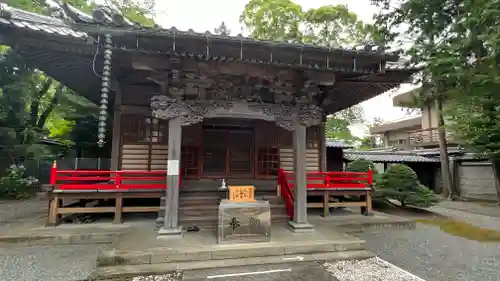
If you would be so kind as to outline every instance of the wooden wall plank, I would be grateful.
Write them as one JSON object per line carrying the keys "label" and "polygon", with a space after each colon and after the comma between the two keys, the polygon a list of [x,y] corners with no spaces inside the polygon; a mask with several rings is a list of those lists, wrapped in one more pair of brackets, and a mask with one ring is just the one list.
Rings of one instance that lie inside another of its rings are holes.
{"label": "wooden wall plank", "polygon": [[[280,164],[281,168],[285,171],[292,172],[294,171],[294,154],[293,149],[289,148],[280,148]],[[319,160],[320,162],[319,153],[319,148],[313,149],[306,149],[306,171],[319,171]]]}

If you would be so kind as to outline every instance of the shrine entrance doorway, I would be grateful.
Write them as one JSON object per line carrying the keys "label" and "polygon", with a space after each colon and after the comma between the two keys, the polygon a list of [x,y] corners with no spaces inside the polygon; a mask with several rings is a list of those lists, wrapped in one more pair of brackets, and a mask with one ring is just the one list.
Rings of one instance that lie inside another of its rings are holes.
{"label": "shrine entrance doorway", "polygon": [[210,178],[254,178],[254,132],[253,128],[241,128],[218,126],[203,127],[203,177]]}

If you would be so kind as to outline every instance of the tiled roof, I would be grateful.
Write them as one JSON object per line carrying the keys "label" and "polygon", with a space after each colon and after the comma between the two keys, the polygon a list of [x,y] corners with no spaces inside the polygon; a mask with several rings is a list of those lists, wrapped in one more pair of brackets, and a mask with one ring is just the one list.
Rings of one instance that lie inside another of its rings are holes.
{"label": "tiled roof", "polygon": [[[424,149],[414,150],[414,151],[417,155],[428,156],[439,156],[440,152],[439,148],[434,148],[436,149]],[[448,150],[448,154],[461,154],[465,153],[465,150],[463,148],[459,147],[448,147],[447,152]]]}
{"label": "tiled roof", "polygon": [[489,160],[489,158],[478,154],[476,153],[464,153],[464,154],[452,157],[457,160],[479,160],[477,161],[484,160]]}
{"label": "tiled roof", "polygon": [[440,162],[439,159],[429,158],[417,155],[413,153],[399,152],[370,151],[352,151],[348,150],[344,152],[344,158],[349,161],[364,159],[369,160],[375,162],[384,162],[388,163],[395,162]]}
{"label": "tiled roof", "polygon": [[[368,152],[388,152],[407,153],[414,154],[427,157],[430,156],[439,156],[440,153],[439,148],[435,148],[413,149],[403,149],[396,147],[392,147],[391,145],[391,147],[372,149],[373,150],[368,150]],[[451,154],[461,154],[466,153],[465,149],[459,146],[455,146],[457,147],[448,147],[448,153]]]}
{"label": "tiled roof", "polygon": [[[327,90],[334,99],[323,109],[329,113],[336,112],[380,94],[408,81],[417,70],[411,67],[407,69],[393,68],[394,65],[402,65],[398,53],[370,44],[355,47],[333,48],[311,44],[258,40],[240,35],[232,36],[211,34],[210,32],[199,33],[192,30],[180,31],[175,28],[145,27],[130,21],[102,7],[93,11],[92,17],[66,4],[51,12],[52,16],[39,15],[10,7],[6,4],[0,4],[0,44],[12,46],[16,45],[17,51],[35,66],[96,103],[101,99],[98,95],[100,82],[89,65],[95,57],[98,36],[107,33],[113,34],[113,57],[128,56],[127,52],[139,52],[143,55],[153,57],[168,57],[173,55],[217,62],[231,62],[258,65],[272,65],[278,68],[293,68],[315,71],[336,72],[353,74],[344,80],[332,81]],[[386,69],[380,69],[381,63],[386,63]],[[354,59],[358,54],[362,59],[358,60]],[[210,47],[224,45],[224,48]],[[382,75],[367,75],[379,73]],[[97,60],[103,59],[99,55]]]}
{"label": "tiled roof", "polygon": [[352,148],[355,146],[347,144],[339,140],[327,139],[326,142],[326,147],[337,148]]}
{"label": "tiled roof", "polygon": [[63,20],[58,18],[46,16],[21,10],[9,7],[6,3],[0,3],[0,23],[4,25],[11,25],[20,28],[24,28],[49,34],[56,34],[60,36],[69,36],[77,38],[87,38],[87,34],[76,30],[71,27]]}
{"label": "tiled roof", "polygon": [[257,43],[267,45],[281,46],[322,50],[334,53],[370,54],[379,55],[390,57],[391,65],[388,69],[401,69],[395,65],[402,66],[401,62],[397,60],[399,56],[396,52],[390,52],[381,46],[368,43],[363,45],[351,46],[344,46],[340,48],[333,48],[321,45],[313,44],[298,43],[290,41],[281,41],[259,40],[249,37],[245,37],[241,34],[233,36],[213,34],[208,31],[201,33],[190,29],[186,31],[179,30],[175,27],[168,28],[152,27],[145,27],[124,18],[118,23],[108,20],[116,16],[110,7],[102,7],[98,10],[107,14],[103,21],[96,20],[93,16],[87,15],[67,4],[62,5],[61,10],[53,12],[60,18],[40,15],[13,8],[4,3],[0,3],[0,23],[28,29],[50,33],[54,33],[63,36],[87,37],[87,34],[78,30],[78,24],[91,25],[97,26],[101,29],[115,29],[117,32],[150,35],[179,36],[198,37],[204,39],[217,39],[241,42],[244,43]]}

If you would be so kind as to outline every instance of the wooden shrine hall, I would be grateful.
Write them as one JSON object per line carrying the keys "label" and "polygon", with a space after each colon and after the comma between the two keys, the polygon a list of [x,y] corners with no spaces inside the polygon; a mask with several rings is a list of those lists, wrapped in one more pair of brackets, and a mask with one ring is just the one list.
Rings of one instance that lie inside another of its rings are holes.
{"label": "wooden shrine hall", "polygon": [[[159,234],[176,235],[182,231],[183,196],[190,190],[205,195],[210,188],[215,192],[222,180],[255,185],[257,194],[265,191],[284,196],[290,228],[294,230],[307,230],[313,227],[307,222],[307,190],[314,179],[328,187],[326,178],[333,179],[326,169],[326,156],[324,123],[326,116],[376,96],[409,81],[416,69],[405,67],[397,54],[386,52],[382,47],[368,44],[354,48],[332,48],[315,45],[282,42],[262,41],[251,38],[185,31],[144,27],[125,18],[118,12],[106,7],[97,7],[90,16],[66,4],[52,16],[37,15],[12,8],[2,3],[0,7],[0,40],[23,56],[28,64],[39,69],[100,106],[98,143],[111,145],[112,171],[97,171],[92,175],[86,170],[87,180],[99,181],[107,177],[107,184],[60,184],[56,181],[75,180],[69,175],[62,177],[63,171],[54,170],[50,223],[56,223],[59,215],[73,212],[60,204],[63,197],[116,199],[116,204],[104,211],[120,213],[114,220],[120,222],[121,212],[158,211]],[[122,199],[134,197],[161,197],[161,204],[150,208],[122,206]],[[276,191],[276,181],[289,179],[294,190]],[[85,171],[74,171],[73,177],[83,176]]]}

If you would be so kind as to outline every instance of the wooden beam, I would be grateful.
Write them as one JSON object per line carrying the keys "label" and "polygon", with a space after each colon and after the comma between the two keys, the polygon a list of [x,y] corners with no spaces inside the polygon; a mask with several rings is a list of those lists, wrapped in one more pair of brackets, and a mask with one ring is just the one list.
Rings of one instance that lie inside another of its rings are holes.
{"label": "wooden beam", "polygon": [[[180,60],[180,65],[183,71],[196,73],[207,76],[221,75],[227,75],[249,77],[256,77],[273,82],[277,79],[284,82],[302,82],[307,81],[323,85],[334,85],[336,75],[330,71],[316,71],[297,69],[290,67],[281,67],[269,64],[256,64],[245,62],[232,62],[228,60],[224,61],[200,61],[189,58],[184,58]],[[144,71],[159,72],[173,68],[172,63],[168,56],[152,56],[141,54],[131,53],[126,53],[129,55],[123,61],[123,66],[139,71]]]}
{"label": "wooden beam", "polygon": [[83,207],[69,208],[63,207],[65,208],[59,208],[58,210],[58,214],[64,214],[83,213],[115,213],[116,208],[114,207]]}
{"label": "wooden beam", "polygon": [[380,85],[395,84],[399,84],[404,83],[408,80],[403,78],[402,78],[400,79],[396,79],[376,81],[353,80],[347,81],[338,81],[338,84],[336,85],[355,85],[353,86],[360,85],[369,85],[376,84]]}
{"label": "wooden beam", "polygon": [[[248,44],[251,46],[245,45],[246,48],[250,47],[259,48],[271,48],[277,51],[291,51],[289,50],[312,52],[321,55],[325,55],[355,57],[366,57],[378,61],[397,61],[400,56],[393,53],[384,53],[359,51],[352,49],[329,48],[315,45],[303,44],[290,44],[268,40],[256,41],[252,38],[247,38],[229,37],[225,38],[215,34],[211,34],[207,35],[202,33],[192,34],[185,32],[177,32],[172,29],[154,29],[150,28],[136,29],[126,29],[118,27],[114,27],[92,24],[72,23],[70,26],[74,29],[84,32],[94,34],[109,34],[115,37],[131,36],[127,38],[134,39],[144,38],[151,39],[172,39],[177,38],[177,40],[187,39],[191,41],[196,39],[200,42],[206,43],[208,38],[212,42],[216,41],[221,42],[226,42],[240,44]],[[130,37],[135,36],[135,38]]]}
{"label": "wooden beam", "polygon": [[160,208],[159,206],[140,206],[136,207],[123,207],[123,213],[146,212],[157,212],[161,209]]}
{"label": "wooden beam", "polygon": [[120,109],[121,114],[142,115],[147,116],[151,116],[152,114],[152,112],[150,108],[149,107],[141,106],[121,105],[119,111]]}

